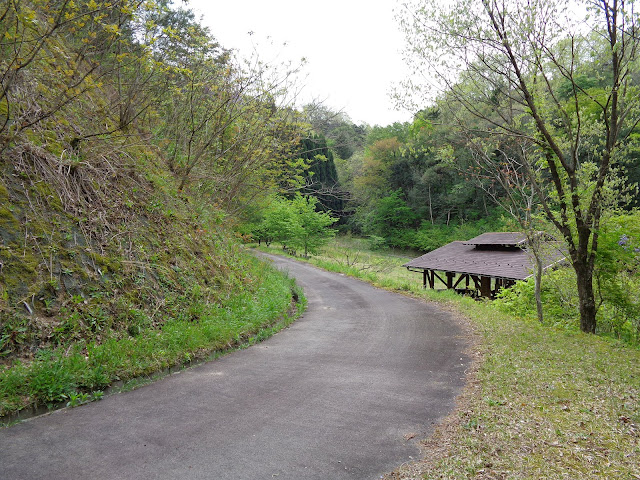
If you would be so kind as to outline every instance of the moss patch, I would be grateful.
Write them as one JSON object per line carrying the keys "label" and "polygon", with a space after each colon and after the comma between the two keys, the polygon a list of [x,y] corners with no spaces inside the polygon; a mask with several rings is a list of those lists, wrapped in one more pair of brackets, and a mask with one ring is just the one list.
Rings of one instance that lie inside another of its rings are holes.
{"label": "moss patch", "polygon": [[9,200],[9,193],[7,188],[1,181],[0,184],[0,202],[5,202]]}

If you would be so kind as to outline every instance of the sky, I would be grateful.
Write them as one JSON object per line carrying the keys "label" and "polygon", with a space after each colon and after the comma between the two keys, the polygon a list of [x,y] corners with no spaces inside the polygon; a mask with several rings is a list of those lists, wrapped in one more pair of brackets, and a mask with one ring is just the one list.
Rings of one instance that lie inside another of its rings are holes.
{"label": "sky", "polygon": [[393,10],[397,5],[397,0],[324,0],[320,2],[307,2],[303,0],[227,0],[222,2],[213,0],[190,0],[188,6],[202,17],[202,24],[209,27],[212,34],[223,47],[236,49],[242,55],[249,55],[255,47],[261,58],[280,61],[291,60],[297,63],[303,56],[307,61],[303,77],[304,88],[301,95],[301,104],[317,99],[333,110],[345,112],[354,123],[385,126],[397,121],[411,121],[411,112],[396,111],[390,93],[392,86],[402,80],[407,71],[402,60],[403,37],[394,18]]}

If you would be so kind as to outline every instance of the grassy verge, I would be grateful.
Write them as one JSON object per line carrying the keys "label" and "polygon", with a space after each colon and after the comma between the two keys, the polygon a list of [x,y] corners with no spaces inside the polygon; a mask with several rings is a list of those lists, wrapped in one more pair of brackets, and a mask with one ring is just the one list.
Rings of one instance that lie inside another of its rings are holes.
{"label": "grassy verge", "polygon": [[298,302],[298,312],[304,308],[304,296],[292,281],[262,262],[251,261],[255,276],[262,279],[259,287],[237,293],[222,304],[185,305],[184,308],[200,312],[197,318],[190,316],[166,320],[160,328],[149,328],[134,336],[113,336],[98,343],[76,342],[55,349],[39,351],[33,361],[17,362],[0,370],[0,414],[9,420],[8,414],[32,407],[47,405],[51,407],[68,404],[73,405],[100,398],[103,389],[120,380],[124,381],[153,374],[174,366],[186,364],[208,357],[214,352],[227,350],[249,342],[254,342],[267,337],[290,323],[296,314],[292,309],[292,290]]}
{"label": "grassy verge", "polygon": [[424,291],[421,287],[421,275],[408,272],[400,266],[407,259],[395,255],[358,251],[362,246],[341,238],[310,262],[324,268],[357,277],[383,287],[438,302],[467,318],[478,339],[474,348],[479,359],[459,400],[458,407],[424,444],[424,460],[403,466],[386,479],[467,479],[561,479],[640,479],[640,349],[619,342],[575,331],[542,326],[533,321],[520,319],[499,311],[489,302],[480,302],[443,292]]}

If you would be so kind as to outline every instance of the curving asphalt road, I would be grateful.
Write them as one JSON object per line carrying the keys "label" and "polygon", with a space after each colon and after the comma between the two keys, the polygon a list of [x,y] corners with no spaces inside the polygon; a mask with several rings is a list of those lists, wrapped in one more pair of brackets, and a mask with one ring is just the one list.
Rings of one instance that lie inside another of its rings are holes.
{"label": "curving asphalt road", "polygon": [[0,478],[4,480],[71,479],[180,479],[246,480],[269,479],[375,479],[419,454],[416,440],[427,436],[436,422],[453,408],[453,399],[463,385],[468,358],[462,353],[466,343],[458,326],[447,313],[425,303],[371,287],[363,282],[279,257],[270,257],[278,267],[289,271],[305,290],[309,302],[307,313],[292,326],[260,344],[177,374],[134,391],[115,395],[79,408],[61,410],[0,431]]}

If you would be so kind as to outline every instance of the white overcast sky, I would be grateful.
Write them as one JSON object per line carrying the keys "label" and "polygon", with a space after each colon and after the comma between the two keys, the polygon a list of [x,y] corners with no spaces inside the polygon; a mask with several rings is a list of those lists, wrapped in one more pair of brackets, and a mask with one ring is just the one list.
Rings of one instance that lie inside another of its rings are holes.
{"label": "white overcast sky", "polygon": [[389,92],[393,84],[401,81],[406,71],[402,59],[403,38],[394,19],[393,9],[397,6],[396,0],[324,0],[320,2],[307,2],[303,0],[190,0],[188,4],[196,13],[223,47],[237,49],[239,53],[248,55],[256,44],[260,55],[267,60],[274,58],[274,51],[266,48],[268,36],[279,51],[279,60],[298,60],[304,56],[307,60],[302,100],[317,98],[333,110],[342,110],[356,123],[385,126],[397,121],[411,121],[411,114],[406,111],[395,111]]}

